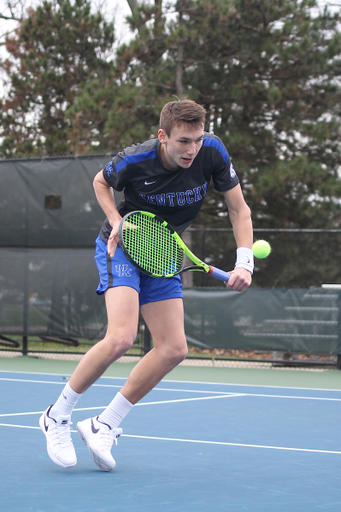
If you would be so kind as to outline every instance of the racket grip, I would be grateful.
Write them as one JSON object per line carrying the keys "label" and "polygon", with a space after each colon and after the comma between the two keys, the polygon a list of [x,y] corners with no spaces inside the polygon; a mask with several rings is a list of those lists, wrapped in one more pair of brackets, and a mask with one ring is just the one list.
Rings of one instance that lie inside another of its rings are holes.
{"label": "racket grip", "polygon": [[212,266],[210,266],[210,269],[209,274],[216,278],[225,282],[227,282],[231,276],[231,274]]}

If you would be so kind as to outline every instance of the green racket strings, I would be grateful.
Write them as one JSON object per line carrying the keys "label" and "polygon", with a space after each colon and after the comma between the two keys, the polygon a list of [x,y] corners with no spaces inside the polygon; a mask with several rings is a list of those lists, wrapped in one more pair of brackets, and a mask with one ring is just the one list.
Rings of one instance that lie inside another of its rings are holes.
{"label": "green racket strings", "polygon": [[124,223],[122,232],[123,242],[125,247],[133,261],[138,266],[147,273],[156,277],[164,277],[171,276],[181,271],[183,264],[184,253],[182,249],[178,244],[171,231],[155,217],[140,213],[133,213],[128,216]]}

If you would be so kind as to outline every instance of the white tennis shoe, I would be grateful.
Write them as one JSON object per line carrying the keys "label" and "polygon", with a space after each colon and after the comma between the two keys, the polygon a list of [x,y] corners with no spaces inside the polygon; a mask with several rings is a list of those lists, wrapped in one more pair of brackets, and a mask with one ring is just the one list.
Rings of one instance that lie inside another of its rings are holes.
{"label": "white tennis shoe", "polygon": [[114,441],[117,446],[117,439],[123,433],[121,428],[112,429],[109,425],[98,420],[98,416],[96,417],[87,419],[77,423],[77,429],[80,436],[84,443],[88,448],[93,459],[100,469],[104,471],[110,471],[114,469],[116,465],[116,463],[110,452]]}
{"label": "white tennis shoe", "polygon": [[53,462],[65,468],[71,467],[77,464],[77,459],[73,443],[71,438],[70,427],[71,425],[70,416],[59,416],[56,420],[48,415],[52,406],[50,406],[42,415],[39,420],[40,427],[46,438],[47,446],[47,451],[49,456]]}

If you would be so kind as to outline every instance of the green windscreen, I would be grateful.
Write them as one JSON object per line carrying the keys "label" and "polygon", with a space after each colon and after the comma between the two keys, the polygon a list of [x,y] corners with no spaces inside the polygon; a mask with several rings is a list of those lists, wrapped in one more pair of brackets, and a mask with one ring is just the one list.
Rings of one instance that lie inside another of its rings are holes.
{"label": "green windscreen", "polygon": [[172,230],[160,219],[150,214],[139,212],[133,212],[126,217],[120,231],[120,240],[122,248],[132,263],[142,271],[154,277],[168,277],[180,272],[183,266],[184,254],[176,239]]}
{"label": "green windscreen", "polygon": [[[93,180],[95,176],[111,159],[111,155],[100,156],[92,155],[88,157],[45,158],[40,159],[5,161],[0,161],[0,247],[55,248],[66,247],[64,248],[94,247],[96,239],[106,216],[97,201],[93,187]],[[115,192],[115,199],[118,204],[123,194]]]}

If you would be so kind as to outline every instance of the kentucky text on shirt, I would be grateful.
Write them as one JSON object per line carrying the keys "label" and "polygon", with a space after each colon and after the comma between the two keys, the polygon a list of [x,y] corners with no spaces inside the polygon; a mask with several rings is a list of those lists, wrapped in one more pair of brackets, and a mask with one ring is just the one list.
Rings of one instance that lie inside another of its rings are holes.
{"label": "kentucky text on shirt", "polygon": [[174,192],[158,194],[144,194],[140,193],[139,196],[147,202],[152,204],[156,204],[160,206],[168,206],[172,207],[177,206],[183,206],[186,204],[191,204],[195,202],[201,201],[205,196],[207,192],[208,184],[206,181],[204,184],[200,186],[184,192]]}

